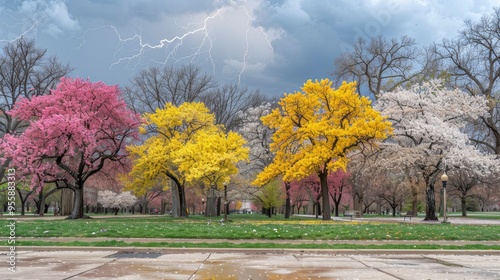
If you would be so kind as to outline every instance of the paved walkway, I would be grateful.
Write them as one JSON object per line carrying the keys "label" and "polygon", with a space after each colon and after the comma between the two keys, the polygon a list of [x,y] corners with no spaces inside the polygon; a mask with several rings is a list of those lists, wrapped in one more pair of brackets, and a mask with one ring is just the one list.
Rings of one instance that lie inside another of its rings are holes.
{"label": "paved walkway", "polygon": [[[171,250],[167,252],[150,251],[90,250],[72,250],[50,251],[46,250],[23,250],[16,253],[16,272],[9,271],[9,264],[5,261],[0,261],[0,279],[35,279],[39,280],[82,279],[213,279],[383,279],[500,279],[500,258],[499,254],[491,255],[429,254],[419,253],[415,254],[369,253],[352,254],[348,252],[339,252],[335,254],[316,254],[290,250],[280,253],[273,253],[255,250],[214,252]],[[1,253],[0,258],[7,259],[6,253]]]}

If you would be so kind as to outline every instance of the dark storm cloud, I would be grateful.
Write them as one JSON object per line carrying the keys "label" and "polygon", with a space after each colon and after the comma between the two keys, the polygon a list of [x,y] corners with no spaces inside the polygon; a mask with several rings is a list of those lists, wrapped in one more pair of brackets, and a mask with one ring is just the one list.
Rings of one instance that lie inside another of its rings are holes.
{"label": "dark storm cloud", "polygon": [[307,79],[319,79],[328,77],[333,70],[333,59],[350,48],[355,39],[360,37],[366,40],[379,35],[391,38],[407,35],[414,37],[421,46],[455,36],[465,19],[477,20],[483,13],[490,12],[497,1],[493,0],[463,0],[458,6],[454,0],[356,0],[254,0],[250,1],[236,0],[81,0],[74,1],[52,0],[36,0],[14,1],[0,0],[0,42],[7,42],[23,34],[37,39],[37,44],[69,63],[77,69],[71,74],[124,86],[137,71],[166,63],[182,64],[194,63],[223,83],[230,82],[239,83],[252,89],[260,89],[265,94],[279,96],[283,93],[298,90]]}
{"label": "dark storm cloud", "polygon": [[494,0],[490,3],[478,1],[465,1],[456,6],[453,1],[432,1],[418,0],[402,1],[398,0],[378,1],[363,1],[341,0],[334,1],[322,0],[311,1],[299,0],[284,0],[282,1],[263,1],[254,12],[254,25],[261,26],[266,30],[282,30],[282,35],[273,42],[276,60],[274,64],[269,64],[265,71],[276,78],[277,84],[269,86],[276,88],[282,88],[288,91],[298,90],[301,84],[311,78],[328,78],[333,69],[333,62],[336,57],[351,49],[352,44],[358,37],[367,40],[380,35],[391,38],[407,35],[415,38],[422,47],[433,42],[437,42],[446,37],[450,38],[454,36],[466,18],[477,19],[482,13],[491,11]]}
{"label": "dark storm cloud", "polygon": [[125,24],[133,19],[140,19],[146,21],[155,22],[164,16],[181,16],[185,14],[190,14],[194,13],[211,11],[216,9],[216,2],[209,0],[172,1],[158,0],[125,1],[123,0],[79,0],[77,1],[68,1],[67,3],[71,10],[76,12],[81,16],[87,19],[102,20],[116,24]]}

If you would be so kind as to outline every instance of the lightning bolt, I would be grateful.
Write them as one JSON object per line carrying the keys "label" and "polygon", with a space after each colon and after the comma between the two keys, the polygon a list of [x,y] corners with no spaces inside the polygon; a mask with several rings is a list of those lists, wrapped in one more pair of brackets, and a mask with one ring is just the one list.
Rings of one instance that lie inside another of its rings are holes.
{"label": "lightning bolt", "polygon": [[252,18],[249,12],[246,8],[247,7],[243,7],[244,10],[246,15],[247,15],[247,29],[245,35],[245,51],[243,57],[243,65],[238,75],[238,84],[239,86],[241,82],[241,78],[246,68],[247,58],[248,54],[249,44],[248,36],[250,31],[251,21]]}
{"label": "lightning bolt", "polygon": [[173,49],[168,53],[167,57],[163,63],[167,63],[170,58],[174,56],[177,50],[182,44],[184,39],[188,37],[201,32],[205,33],[202,42],[196,52],[192,56],[198,55],[206,40],[208,39],[210,45],[212,45],[212,41],[210,38],[207,27],[210,20],[213,19],[219,15],[222,9],[223,8],[219,8],[214,14],[209,16],[203,21],[203,25],[196,29],[187,32],[181,35],[174,36],[173,38],[167,39],[167,38],[160,40],[158,44],[154,45],[148,43],[144,43],[141,35],[137,34],[132,37],[126,39],[122,39],[116,28],[113,28],[119,38],[120,42],[125,43],[130,41],[138,39],[140,48],[136,54],[118,59],[118,60],[110,65],[110,69],[114,66],[119,64],[124,61],[128,61],[133,60],[143,55],[145,49],[160,49],[168,46],[175,43]]}
{"label": "lightning bolt", "polygon": [[6,17],[12,19],[14,22],[14,24],[10,24],[6,22],[2,22],[9,30],[20,29],[19,33],[14,38],[10,39],[0,39],[0,43],[8,43],[13,42],[32,33],[33,33],[35,38],[37,34],[37,26],[41,24],[46,18],[45,16],[38,18],[22,18],[24,19],[17,18],[6,12],[2,12]]}
{"label": "lightning bolt", "polygon": [[272,53],[274,53],[274,49],[270,40],[267,33],[265,31],[263,27],[259,26],[259,29],[260,31],[263,35],[266,42],[268,43],[268,47],[271,49]]}
{"label": "lightning bolt", "polygon": [[[88,43],[87,38],[88,34],[103,29],[111,30],[118,41],[118,46],[114,53],[115,60],[109,66],[109,71],[120,65],[125,65],[126,68],[134,70],[144,58],[146,53],[153,50],[161,50],[165,51],[164,59],[151,59],[152,62],[165,65],[171,62],[176,63],[183,61],[189,61],[194,64],[197,61],[208,62],[211,66],[214,77],[217,71],[217,63],[213,55],[214,46],[216,41],[216,36],[212,33],[211,29],[217,19],[222,17],[233,9],[242,11],[246,18],[246,28],[244,38],[244,49],[240,58],[242,65],[235,73],[233,79],[237,80],[238,84],[242,83],[248,63],[248,58],[250,46],[250,33],[252,30],[252,23],[253,17],[247,5],[246,1],[230,1],[222,5],[214,11],[196,22],[192,22],[182,25],[175,21],[175,25],[184,31],[168,38],[163,38],[155,43],[147,42],[142,35],[142,30],[131,36],[123,36],[115,26],[109,25],[88,29],[84,32],[82,42],[78,48],[79,49]],[[263,28],[259,27],[258,31],[263,34],[264,39],[273,53],[272,44]],[[188,39],[197,41],[196,46],[190,49],[185,44]],[[122,54],[126,51],[131,53],[127,55]]]}

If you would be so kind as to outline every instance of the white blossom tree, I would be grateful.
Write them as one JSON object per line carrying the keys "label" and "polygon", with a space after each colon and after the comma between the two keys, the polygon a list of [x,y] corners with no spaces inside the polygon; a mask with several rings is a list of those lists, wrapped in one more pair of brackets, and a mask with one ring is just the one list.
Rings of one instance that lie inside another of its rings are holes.
{"label": "white blossom tree", "polygon": [[261,171],[270,163],[274,155],[270,152],[269,145],[271,142],[271,138],[273,131],[268,127],[263,125],[260,119],[271,112],[272,108],[272,104],[268,102],[260,105],[260,106],[248,108],[244,111],[238,112],[238,117],[242,120],[242,124],[237,131],[239,133],[247,140],[247,145],[250,149],[249,156],[249,161],[240,169],[242,172],[252,176]]}
{"label": "white blossom tree", "polygon": [[[261,117],[268,115],[273,108],[273,103],[267,102],[258,106],[247,108],[246,110],[238,112],[238,116],[241,120],[241,125],[237,130],[245,139],[249,148],[249,161],[247,162],[240,163],[240,174],[247,183],[248,188],[244,190],[249,198],[251,197],[256,198],[259,192],[256,187],[250,186],[249,182],[253,181],[256,175],[272,162],[274,155],[270,150],[269,146],[273,132],[270,128],[264,125],[261,121]],[[286,193],[285,206],[285,217],[288,218],[291,212],[290,191],[290,184],[285,184]]]}
{"label": "white blossom tree", "polygon": [[132,206],[137,202],[137,198],[129,192],[123,192],[118,194],[118,193],[107,190],[103,191],[99,191],[98,196],[97,203],[101,205],[106,208],[113,208],[115,215],[117,214],[119,209]]}
{"label": "white blossom tree", "polygon": [[437,176],[445,169],[457,169],[466,168],[483,175],[499,172],[500,161],[496,156],[483,154],[473,145],[465,131],[468,123],[481,117],[487,115],[487,100],[481,96],[471,96],[459,90],[446,89],[440,81],[433,80],[410,88],[382,94],[375,107],[388,117],[393,124],[394,134],[392,138],[384,144],[384,155],[380,165],[392,165],[400,163],[402,165],[411,165],[417,169],[425,182],[426,186],[426,213],[425,220],[437,220],[435,202],[435,185]]}

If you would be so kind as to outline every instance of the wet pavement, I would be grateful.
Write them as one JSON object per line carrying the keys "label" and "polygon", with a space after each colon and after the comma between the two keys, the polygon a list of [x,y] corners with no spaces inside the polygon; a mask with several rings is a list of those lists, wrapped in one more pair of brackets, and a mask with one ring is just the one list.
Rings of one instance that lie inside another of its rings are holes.
{"label": "wet pavement", "polygon": [[[238,249],[234,250],[192,249],[128,249],[124,248],[115,250],[90,248],[80,250],[59,248],[53,250],[38,248],[34,250],[17,251],[16,272],[9,271],[9,264],[5,261],[0,261],[0,279],[127,279],[291,279],[500,279],[500,253],[488,251],[475,252],[471,251],[390,251],[350,250],[340,251],[262,250]],[[3,251],[0,258],[7,261],[7,254]]]}

